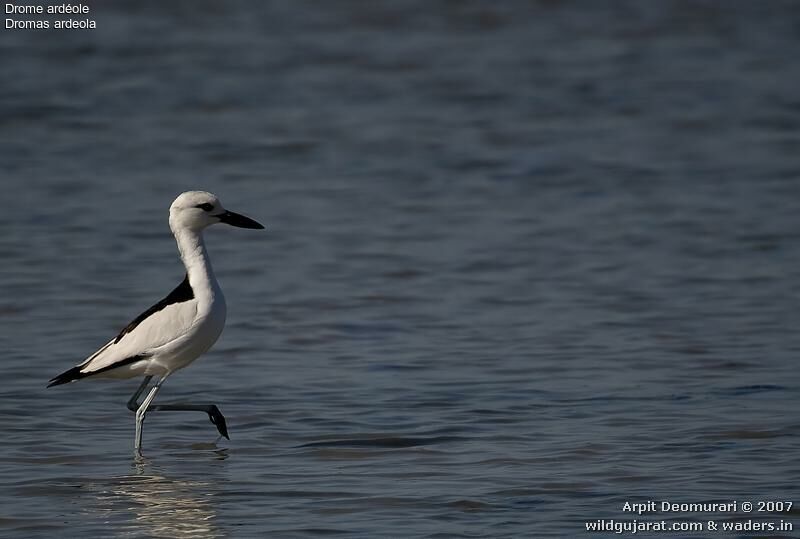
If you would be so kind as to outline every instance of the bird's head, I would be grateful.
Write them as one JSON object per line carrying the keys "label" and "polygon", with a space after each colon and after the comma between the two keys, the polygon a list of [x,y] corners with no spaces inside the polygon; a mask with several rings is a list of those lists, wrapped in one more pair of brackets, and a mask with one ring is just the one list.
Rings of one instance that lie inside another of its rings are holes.
{"label": "bird's head", "polygon": [[203,191],[188,191],[179,195],[171,205],[170,210],[169,223],[173,231],[185,229],[196,231],[200,231],[209,226],[218,223],[223,223],[242,228],[257,229],[264,229],[262,225],[254,220],[242,215],[226,210],[222,205],[216,195]]}

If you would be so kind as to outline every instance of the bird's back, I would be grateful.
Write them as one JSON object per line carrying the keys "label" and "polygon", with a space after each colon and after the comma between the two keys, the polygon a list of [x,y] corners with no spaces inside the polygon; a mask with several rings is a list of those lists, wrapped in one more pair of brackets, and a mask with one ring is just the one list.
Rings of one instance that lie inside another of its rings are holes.
{"label": "bird's back", "polygon": [[226,309],[224,297],[218,287],[212,293],[197,297],[193,292],[187,277],[173,292],[137,317],[116,336],[77,367],[76,377],[96,375],[107,377],[126,378],[135,376],[173,372],[187,365],[206,351],[215,343],[224,328]]}

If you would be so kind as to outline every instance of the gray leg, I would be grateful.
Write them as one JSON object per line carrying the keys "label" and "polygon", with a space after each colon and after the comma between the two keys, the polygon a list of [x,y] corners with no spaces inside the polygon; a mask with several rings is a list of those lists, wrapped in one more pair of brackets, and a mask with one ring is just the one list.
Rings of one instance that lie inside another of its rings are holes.
{"label": "gray leg", "polygon": [[[225,419],[216,405],[208,404],[169,403],[150,406],[146,411],[199,411],[207,413],[211,422],[216,426],[220,434],[230,440],[228,433]],[[140,386],[128,402],[127,407],[132,411],[136,412],[140,407],[138,400],[141,395],[152,378],[152,376],[146,376]]]}
{"label": "gray leg", "polygon": [[145,377],[142,383],[133,395],[129,400],[127,404],[128,409],[132,411],[132,412],[136,412],[139,407],[138,400],[144,390],[151,380],[153,376],[145,376]]}
{"label": "gray leg", "polygon": [[[139,407],[136,412],[135,452],[137,455],[141,455],[142,430],[142,426],[147,410],[161,386],[168,376],[168,374],[161,378],[152,389]],[[136,391],[139,393],[144,389],[145,383]]]}
{"label": "gray leg", "polygon": [[220,434],[226,438],[230,439],[227,431],[226,420],[216,405],[210,404],[194,404],[170,403],[168,404],[161,404],[150,407],[150,411],[159,411],[163,410],[170,411],[201,411],[207,413],[211,422],[216,426]]}

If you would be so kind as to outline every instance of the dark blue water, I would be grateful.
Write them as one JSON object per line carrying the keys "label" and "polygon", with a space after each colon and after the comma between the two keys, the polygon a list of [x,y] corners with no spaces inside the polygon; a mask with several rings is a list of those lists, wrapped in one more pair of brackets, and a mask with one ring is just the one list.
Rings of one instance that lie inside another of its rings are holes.
{"label": "dark blue water", "polygon": [[[587,533],[584,522],[597,520],[794,522],[799,513],[624,513],[623,503],[788,500],[799,504],[800,302],[800,20],[795,2],[664,1],[660,2],[219,2],[91,2],[96,31],[0,31],[0,208],[0,426],[0,535],[11,537],[610,537],[614,532]],[[183,274],[165,218],[173,197],[188,188],[214,191],[226,206],[267,224],[266,233],[218,227],[207,232],[207,245],[229,305],[227,329],[213,351],[167,381],[158,399],[215,401],[228,419],[231,440],[216,441],[214,428],[203,415],[151,413],[144,429],[145,460],[132,459],[133,418],[124,405],[139,381],[87,381],[45,390],[47,380],[80,361],[178,283]],[[659,537],[798,537],[798,531],[714,534],[704,530],[654,534]]]}

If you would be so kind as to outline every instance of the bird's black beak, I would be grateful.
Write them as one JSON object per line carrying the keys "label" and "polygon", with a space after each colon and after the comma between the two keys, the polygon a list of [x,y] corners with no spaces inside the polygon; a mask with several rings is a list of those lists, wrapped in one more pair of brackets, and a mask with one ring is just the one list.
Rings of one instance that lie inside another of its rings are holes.
{"label": "bird's black beak", "polygon": [[245,216],[231,211],[227,211],[217,216],[220,220],[220,222],[228,224],[236,227],[252,229],[264,229],[265,227],[256,221]]}

